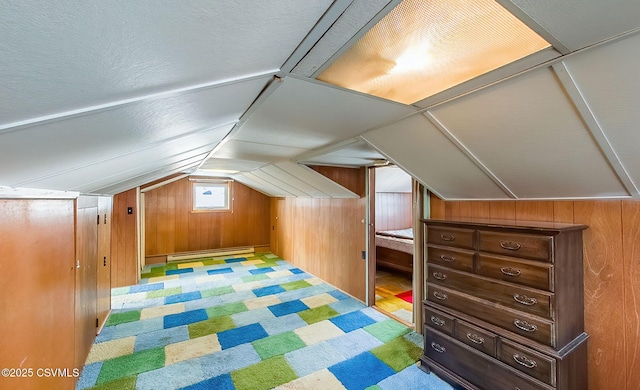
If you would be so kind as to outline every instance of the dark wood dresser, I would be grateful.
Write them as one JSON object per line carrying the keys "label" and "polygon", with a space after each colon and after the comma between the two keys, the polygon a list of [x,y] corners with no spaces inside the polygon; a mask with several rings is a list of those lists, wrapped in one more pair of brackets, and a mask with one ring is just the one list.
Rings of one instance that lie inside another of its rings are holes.
{"label": "dark wood dresser", "polygon": [[587,389],[587,335],[584,331],[582,232],[588,226],[537,222],[517,223],[494,220],[446,221],[425,219],[426,298],[423,302],[424,317],[424,353],[420,360],[422,369],[433,372],[461,388],[496,390],[506,389],[515,390],[545,389],[578,390]]}

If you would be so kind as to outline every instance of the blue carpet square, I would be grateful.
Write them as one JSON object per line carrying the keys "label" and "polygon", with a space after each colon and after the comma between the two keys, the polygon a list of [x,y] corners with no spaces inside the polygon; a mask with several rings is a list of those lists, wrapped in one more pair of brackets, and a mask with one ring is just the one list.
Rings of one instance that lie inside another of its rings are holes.
{"label": "blue carpet square", "polygon": [[134,351],[136,352],[166,346],[166,345],[189,340],[189,334],[187,326],[182,326],[178,327],[175,327],[144,333],[137,336],[135,340]]}
{"label": "blue carpet square", "polygon": [[265,267],[267,268],[261,268],[250,270],[249,271],[250,273],[254,275],[267,273],[275,271],[274,270],[274,269],[270,267]]}
{"label": "blue carpet square", "polygon": [[167,270],[166,273],[167,277],[169,275],[183,274],[187,273],[191,273],[193,272],[193,268],[184,268],[186,269]]}
{"label": "blue carpet square", "polygon": [[343,300],[348,299],[351,297],[339,290],[333,290],[328,292],[328,294],[339,300]]}
{"label": "blue carpet square", "polygon": [[228,263],[234,263],[246,261],[247,259],[243,257],[239,257],[241,258],[233,258],[225,259],[225,262]]}
{"label": "blue carpet square", "polygon": [[252,324],[245,326],[228,330],[218,333],[218,340],[223,349],[231,348],[236,346],[263,338],[269,336],[261,325],[257,324]]}
{"label": "blue carpet square", "polygon": [[146,292],[155,290],[159,290],[164,289],[164,283],[154,283],[150,284],[145,284],[135,285],[130,287],[129,293]]}
{"label": "blue carpet square", "polygon": [[346,333],[350,332],[359,328],[376,323],[372,318],[366,315],[359,311],[355,311],[335,317],[328,319]]}
{"label": "blue carpet square", "polygon": [[365,352],[350,359],[336,364],[328,368],[345,387],[349,390],[363,390],[372,385],[376,384],[388,377],[395,374],[394,370],[385,364],[370,352]]}
{"label": "blue carpet square", "polygon": [[231,268],[227,267],[228,268],[222,268],[210,270],[207,271],[207,274],[211,275],[218,274],[233,273],[233,271]]}
{"label": "blue carpet square", "polygon": [[191,292],[179,294],[168,296],[165,299],[165,304],[170,304],[190,301],[198,299],[201,299],[201,295],[200,291],[193,291],[195,292]]}
{"label": "blue carpet square", "polygon": [[205,309],[201,309],[197,310],[191,311],[175,314],[171,314],[164,317],[164,329],[168,328],[184,325],[190,324],[196,322],[207,320],[208,316]]}
{"label": "blue carpet square", "polygon": [[278,317],[299,312],[310,308],[300,300],[292,300],[294,301],[284,302],[279,304],[273,305],[268,307],[274,315]]}
{"label": "blue carpet square", "polygon": [[286,291],[286,290],[279,285],[273,285],[275,286],[271,286],[255,289],[253,290],[254,294],[258,297],[260,297],[268,295],[275,294]]}
{"label": "blue carpet square", "polygon": [[302,274],[305,272],[298,268],[293,268],[288,270],[294,274]]}
{"label": "blue carpet square", "polygon": [[231,377],[230,374],[224,374],[195,384],[187,387],[182,388],[182,390],[209,390],[213,389],[220,390],[236,390]]}
{"label": "blue carpet square", "polygon": [[442,380],[433,373],[427,374],[423,371],[415,364],[413,364],[398,373],[398,374],[388,377],[377,384],[383,390],[412,389],[448,390],[454,389],[447,383]]}

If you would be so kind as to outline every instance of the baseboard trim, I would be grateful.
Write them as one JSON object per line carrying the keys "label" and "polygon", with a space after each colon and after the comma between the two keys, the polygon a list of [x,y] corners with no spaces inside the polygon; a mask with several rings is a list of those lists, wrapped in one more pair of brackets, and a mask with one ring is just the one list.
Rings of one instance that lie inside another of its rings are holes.
{"label": "baseboard trim", "polygon": [[206,257],[210,257],[225,256],[251,253],[255,253],[255,247],[239,247],[235,248],[228,248],[212,250],[183,253],[180,253],[167,255],[167,263],[172,262],[179,261],[188,260]]}

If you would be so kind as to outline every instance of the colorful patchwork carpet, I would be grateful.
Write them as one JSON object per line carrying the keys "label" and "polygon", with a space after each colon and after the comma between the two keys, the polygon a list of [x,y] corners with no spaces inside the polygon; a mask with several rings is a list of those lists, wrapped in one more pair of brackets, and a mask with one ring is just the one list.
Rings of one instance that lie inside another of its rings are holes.
{"label": "colorful patchwork carpet", "polygon": [[452,388],[433,374],[426,374],[417,367],[416,362],[421,353],[422,340],[420,335],[317,278],[301,270],[272,254],[265,253],[231,258],[216,258],[145,268],[140,285],[112,289],[112,312],[91,350],[76,388],[80,389],[273,389],[436,389]]}
{"label": "colorful patchwork carpet", "polygon": [[400,291],[397,287],[389,285],[379,285],[377,284],[375,289],[376,295],[376,306],[382,310],[408,323],[413,323],[413,314],[412,291]]}

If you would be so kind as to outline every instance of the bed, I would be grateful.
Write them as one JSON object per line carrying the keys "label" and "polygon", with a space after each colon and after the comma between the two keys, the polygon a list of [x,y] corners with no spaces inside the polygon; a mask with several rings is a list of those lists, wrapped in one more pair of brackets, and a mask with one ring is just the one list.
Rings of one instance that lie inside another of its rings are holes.
{"label": "bed", "polygon": [[380,231],[376,232],[375,238],[376,250],[376,265],[379,266],[407,272],[413,272],[413,228],[407,228],[405,229]]}

